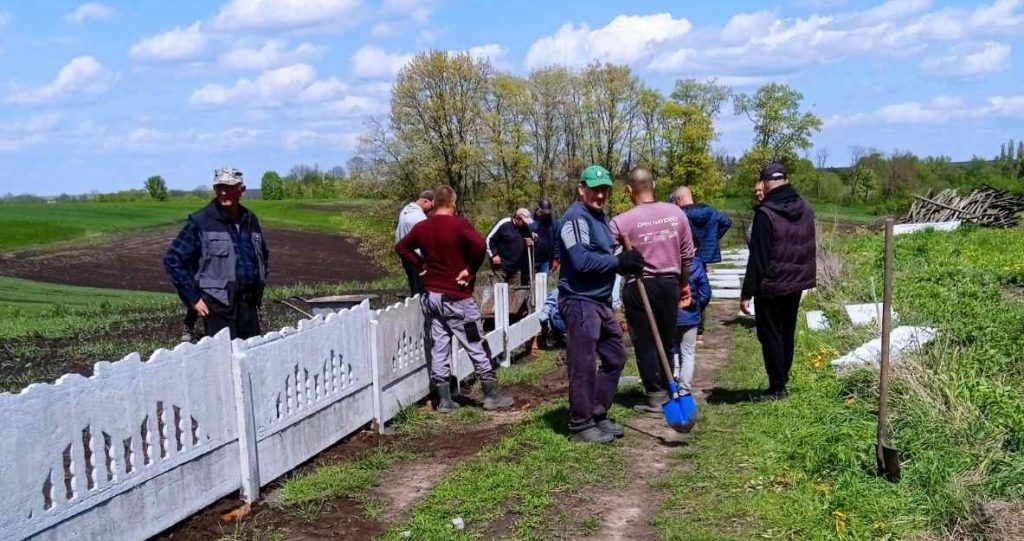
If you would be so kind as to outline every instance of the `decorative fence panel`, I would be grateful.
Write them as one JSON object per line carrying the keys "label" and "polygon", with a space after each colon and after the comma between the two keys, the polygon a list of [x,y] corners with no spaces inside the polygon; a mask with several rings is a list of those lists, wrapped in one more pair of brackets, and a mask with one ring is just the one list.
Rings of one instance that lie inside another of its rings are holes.
{"label": "decorative fence panel", "polygon": [[250,394],[253,434],[245,439],[256,442],[256,461],[259,485],[265,485],[371,421],[374,417],[371,354],[369,343],[371,314],[368,301],[356,307],[299,322],[298,330],[287,328],[280,332],[235,343],[235,352],[241,364],[243,391]]}
{"label": "decorative fence panel", "polygon": [[377,362],[377,370],[379,401],[377,418],[380,425],[390,420],[402,409],[426,397],[429,392],[429,377],[424,343],[425,328],[418,295],[376,312],[375,322],[371,327]]}
{"label": "decorative fence panel", "polygon": [[[368,304],[299,322],[297,329],[289,328],[245,341],[230,341],[226,330],[201,342],[155,352],[147,363],[136,352],[115,363],[97,362],[93,376],[65,375],[54,384],[33,384],[18,394],[0,394],[0,539],[146,539],[240,488],[246,502],[258,498],[260,488],[375,419],[382,426],[402,409],[424,398],[429,392],[423,320],[417,296],[383,310],[371,311]],[[507,361],[509,351],[540,331],[537,311],[510,327],[507,319],[508,291],[506,284],[495,285],[496,329],[485,336],[493,355]],[[463,350],[456,353],[455,372],[462,380],[474,371]],[[536,291],[537,308],[543,305],[544,286]]]}
{"label": "decorative fence panel", "polygon": [[97,362],[93,376],[65,375],[54,384],[33,384],[19,394],[0,394],[3,423],[0,439],[0,539],[99,539],[103,538],[142,539],[154,535],[240,487],[230,359],[231,347],[226,331],[195,344],[183,344],[171,351],[159,350],[144,364],[137,352],[116,363]]}

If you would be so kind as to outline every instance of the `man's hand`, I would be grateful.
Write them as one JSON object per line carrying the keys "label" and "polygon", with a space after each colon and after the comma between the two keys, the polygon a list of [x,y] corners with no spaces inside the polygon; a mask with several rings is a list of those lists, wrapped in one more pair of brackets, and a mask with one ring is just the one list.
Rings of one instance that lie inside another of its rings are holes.
{"label": "man's hand", "polygon": [[560,262],[558,259],[554,259],[551,264],[551,268],[550,269],[552,273],[558,271],[560,267]]}
{"label": "man's hand", "polygon": [[204,318],[208,316],[210,312],[204,300],[200,299],[195,303],[194,308],[200,317],[204,317]]}
{"label": "man's hand", "polygon": [[499,255],[495,255],[491,258],[491,262],[492,266],[497,267],[501,265],[502,261],[500,256]]}
{"label": "man's hand", "polygon": [[645,259],[640,253],[633,250],[624,250],[617,255],[618,263],[618,268],[617,270],[619,274],[628,275],[638,274],[643,271],[645,264]]}
{"label": "man's hand", "polygon": [[686,309],[690,308],[693,303],[693,301],[689,284],[685,284],[683,288],[681,288],[680,293],[680,299],[678,307],[681,309]]}
{"label": "man's hand", "polygon": [[746,315],[751,315],[750,308],[750,298],[745,298],[740,300],[740,312]]}
{"label": "man's hand", "polygon": [[458,285],[463,287],[467,287],[472,279],[472,276],[468,269],[463,269],[456,278],[456,281]]}
{"label": "man's hand", "polygon": [[532,238],[524,238],[526,246],[534,246],[534,239]]}

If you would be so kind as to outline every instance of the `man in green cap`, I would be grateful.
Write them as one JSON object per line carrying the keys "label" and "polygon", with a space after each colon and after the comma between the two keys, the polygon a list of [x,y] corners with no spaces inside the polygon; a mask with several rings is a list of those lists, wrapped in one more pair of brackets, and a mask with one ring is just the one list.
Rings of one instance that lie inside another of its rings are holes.
{"label": "man in green cap", "polygon": [[[616,272],[623,274],[638,274],[644,267],[644,258],[634,251],[623,251],[616,256],[613,252],[615,244],[604,209],[613,183],[610,173],[600,165],[593,165],[583,170],[578,190],[579,199],[563,215],[559,228],[559,249],[561,265],[559,277],[559,310],[566,323],[567,357],[570,411],[569,428],[572,440],[591,443],[607,443],[623,435],[623,427],[607,417],[627,355],[621,328],[611,307],[611,296]],[[600,362],[595,371],[595,358]]]}

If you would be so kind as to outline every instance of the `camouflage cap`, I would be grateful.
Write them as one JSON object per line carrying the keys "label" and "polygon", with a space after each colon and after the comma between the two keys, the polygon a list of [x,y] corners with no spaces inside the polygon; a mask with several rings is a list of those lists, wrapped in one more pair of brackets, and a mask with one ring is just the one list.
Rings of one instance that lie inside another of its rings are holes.
{"label": "camouflage cap", "polygon": [[244,182],[242,172],[233,168],[221,168],[215,170],[213,185],[226,185],[231,186],[245,183]]}

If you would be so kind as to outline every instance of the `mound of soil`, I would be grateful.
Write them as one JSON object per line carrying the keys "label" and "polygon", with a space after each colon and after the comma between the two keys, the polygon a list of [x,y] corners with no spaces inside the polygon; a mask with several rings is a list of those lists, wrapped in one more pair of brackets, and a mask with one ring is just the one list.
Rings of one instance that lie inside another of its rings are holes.
{"label": "mound of soil", "polygon": [[[128,234],[101,243],[75,247],[44,248],[0,255],[0,274],[39,281],[80,286],[166,292],[173,292],[162,264],[162,257],[178,232],[177,227]],[[372,280],[383,276],[384,271],[358,251],[355,243],[341,236],[321,233],[274,229],[264,229],[270,253],[271,283],[275,285]]]}

